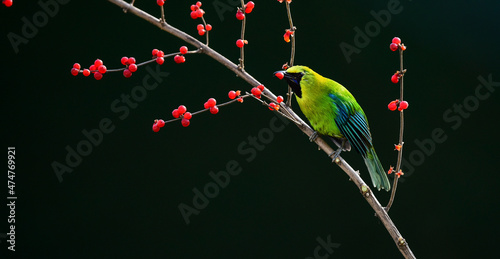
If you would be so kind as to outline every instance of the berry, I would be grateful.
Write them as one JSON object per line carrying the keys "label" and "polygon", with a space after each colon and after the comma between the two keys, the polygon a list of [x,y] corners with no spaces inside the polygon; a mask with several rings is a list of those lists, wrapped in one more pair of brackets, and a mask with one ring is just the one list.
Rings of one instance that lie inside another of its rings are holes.
{"label": "berry", "polygon": [[157,0],[157,4],[160,6],[163,6],[165,2],[163,1],[165,0]]}
{"label": "berry", "polygon": [[95,65],[91,65],[89,68],[89,70],[92,70],[90,71],[95,72],[96,68],[96,66]]}
{"label": "berry", "polygon": [[98,71],[102,74],[106,73],[107,69],[105,65],[102,65],[98,67]]}
{"label": "berry", "polygon": [[94,63],[95,67],[97,68],[102,65],[103,65],[103,61],[99,59],[96,59]]}
{"label": "berry", "polygon": [[11,7],[13,4],[13,0],[3,0],[2,3],[7,7]]}
{"label": "berry", "polygon": [[197,27],[198,32],[199,30],[203,30],[205,28],[203,24],[198,24]]}
{"label": "berry", "polygon": [[155,56],[157,56],[157,53],[160,51],[157,49],[153,49],[152,51],[152,55]]}
{"label": "berry", "polygon": [[397,73],[391,76],[391,82],[396,83],[400,82],[399,81],[399,74]]}
{"label": "berry", "polygon": [[121,58],[121,62],[123,65],[127,65],[128,59],[128,57],[125,57],[125,56]]}
{"label": "berry", "polygon": [[197,11],[192,11],[190,14],[191,18],[193,19],[197,19],[198,17],[197,13],[195,12]]}
{"label": "berry", "polygon": [[219,108],[216,106],[212,106],[214,107],[210,107],[210,113],[215,114],[217,114],[219,112]]}
{"label": "berry", "polygon": [[401,44],[401,39],[399,37],[395,37],[392,39],[392,43],[394,43],[398,45]]}
{"label": "berry", "polygon": [[272,111],[275,110],[277,105],[274,103],[270,103],[268,108]]}
{"label": "berry", "polygon": [[196,5],[198,8],[202,6],[202,4],[199,0],[196,4]]}
{"label": "berry", "polygon": [[189,112],[187,112],[183,115],[184,119],[190,120],[192,118],[192,114]]}
{"label": "berry", "polygon": [[160,51],[157,52],[156,56],[159,57],[164,57],[164,52],[160,50]]}
{"label": "berry", "polygon": [[212,29],[212,25],[208,24],[206,26],[206,31],[211,31]]}
{"label": "berry", "polygon": [[81,69],[81,67],[79,63],[75,63],[73,66],[73,68],[77,68],[75,69],[79,70]]}
{"label": "berry", "polygon": [[164,58],[162,57],[158,57],[157,56],[156,61],[159,65],[162,65],[164,62]]}
{"label": "berry", "polygon": [[130,66],[129,64],[128,70],[129,68],[130,72],[136,72],[138,67],[137,66],[136,64],[131,64]]}
{"label": "berry", "polygon": [[156,123],[154,124],[153,124],[152,128],[153,132],[159,132],[160,128]]}
{"label": "berry", "polygon": [[280,79],[280,80],[284,78],[284,73],[282,72],[278,72],[274,75],[279,79]]}
{"label": "berry", "polygon": [[406,46],[402,44],[401,46],[401,50],[404,51],[405,51],[407,47]]}
{"label": "berry", "polygon": [[132,76],[132,72],[128,69],[125,69],[123,72],[124,77],[129,78]]}
{"label": "berry", "polygon": [[256,87],[258,88],[258,89],[262,91],[264,91],[265,88],[264,85],[260,85]]}
{"label": "berry", "polygon": [[242,48],[244,45],[244,41],[242,39],[238,39],[236,42],[236,46],[240,48]]}
{"label": "berry", "polygon": [[186,106],[182,105],[181,104],[178,108],[178,111],[180,115],[184,114],[187,110]]}
{"label": "berry", "polygon": [[84,77],[85,76],[89,76],[90,74],[90,70],[88,69],[84,69],[83,72]]}
{"label": "berry", "polygon": [[401,102],[400,103],[398,109],[400,111],[407,109],[409,105],[407,101],[403,101]]}
{"label": "berry", "polygon": [[182,126],[187,127],[190,125],[190,120],[188,119],[183,118],[181,121]]}
{"label": "berry", "polygon": [[161,127],[160,128],[165,126],[165,124],[164,120],[160,120],[162,119],[159,120],[155,123],[159,126],[157,127]]}
{"label": "berry", "polygon": [[200,29],[202,30],[198,30],[198,34],[201,36],[203,36],[206,32],[206,30],[204,29]]}
{"label": "berry", "polygon": [[228,97],[231,99],[235,99],[236,97],[237,96],[235,91],[231,91],[228,93]]}
{"label": "berry", "polygon": [[181,114],[180,114],[178,109],[174,109],[172,112],[172,116],[175,118],[179,118]]}
{"label": "berry", "polygon": [[185,61],[185,57],[181,55],[177,55],[174,57],[174,61],[179,64],[182,63],[186,62]]}
{"label": "berry", "polygon": [[95,72],[94,77],[96,80],[101,80],[103,76],[100,72]]}
{"label": "berry", "polygon": [[182,54],[186,54],[188,52],[188,48],[186,46],[182,46],[181,48],[180,46],[180,53]]}
{"label": "berry", "polygon": [[393,100],[395,101],[391,101],[388,105],[388,109],[392,111],[395,111],[397,109],[397,105],[399,101],[397,100]]}
{"label": "berry", "polygon": [[398,44],[392,43],[390,44],[390,48],[392,51],[396,51],[398,48]]}
{"label": "berry", "polygon": [[280,103],[284,101],[282,100],[284,100],[282,96],[278,96],[277,98],[277,102]]}
{"label": "berry", "polygon": [[243,103],[244,99],[241,97],[240,96],[237,100],[238,102]]}
{"label": "berry", "polygon": [[203,16],[204,12],[203,10],[199,9],[195,11],[196,14],[198,18],[201,18]]}
{"label": "berry", "polygon": [[128,58],[127,64],[131,65],[129,64],[135,64],[136,63],[136,59],[133,57],[129,57],[131,58]]}
{"label": "berry", "polygon": [[190,9],[192,10],[190,11],[196,11],[199,7],[195,5],[191,5]]}
{"label": "berry", "polygon": [[284,37],[285,42],[288,42],[286,43],[290,42],[290,38],[292,34],[293,36],[293,32],[289,29],[287,29],[283,37]]}
{"label": "berry", "polygon": [[72,68],[71,70],[71,74],[74,76],[77,76],[79,72],[80,71],[76,68]]}
{"label": "berry", "polygon": [[249,1],[245,6],[245,13],[251,13],[254,7],[255,7],[255,3],[253,1]]}
{"label": "berry", "polygon": [[245,18],[245,14],[240,10],[238,10],[236,14],[236,18],[239,20],[243,20]]}
{"label": "berry", "polygon": [[207,105],[209,107],[214,107],[216,104],[216,100],[214,98],[210,98],[209,100],[208,98]]}
{"label": "berry", "polygon": [[259,88],[255,87],[253,89],[252,87],[251,93],[256,97],[260,99],[261,96],[260,96],[262,92]]}

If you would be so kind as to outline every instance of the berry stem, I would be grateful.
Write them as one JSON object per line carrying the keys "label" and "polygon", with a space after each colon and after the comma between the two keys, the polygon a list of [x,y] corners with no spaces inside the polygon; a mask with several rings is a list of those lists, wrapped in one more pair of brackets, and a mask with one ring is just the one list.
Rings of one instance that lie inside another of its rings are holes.
{"label": "berry stem", "polygon": [[[395,172],[400,172],[402,160],[403,148],[404,118],[404,110],[400,110],[400,121],[399,140],[398,145],[400,145],[400,149],[398,151],[397,163],[396,167]],[[394,201],[399,177],[395,175],[394,178],[390,199],[385,209],[388,213]],[[403,101],[404,79],[404,73],[402,73],[400,80],[400,101]],[[400,64],[400,71],[405,71],[403,64],[403,52],[402,48],[399,48]]]}
{"label": "berry stem", "polygon": [[[291,52],[289,64],[290,67],[294,65],[295,51],[295,28],[293,23],[290,5],[290,2],[286,1],[287,16],[289,21],[290,29],[291,30],[293,34],[291,36]],[[286,104],[287,106],[291,107],[291,100],[293,93],[291,88],[289,85],[288,90]]]}
{"label": "berry stem", "polygon": [[[206,34],[205,32],[206,38],[206,44],[208,47],[209,43],[209,30],[206,30]],[[204,16],[201,17],[201,18],[204,25],[204,28],[207,28],[207,24],[205,18],[204,20]]]}
{"label": "berry stem", "polygon": [[161,7],[160,5],[161,11],[161,13],[160,24],[165,23],[166,23],[164,9],[163,4]]}
{"label": "berry stem", "polygon": [[[244,46],[240,48],[239,70],[244,71],[244,52],[245,44],[242,45]],[[241,35],[240,39],[244,41],[245,41],[244,34],[245,36],[246,19],[246,15],[245,15],[242,21],[241,34]],[[241,0],[242,11],[245,6],[244,1],[244,0]]]}

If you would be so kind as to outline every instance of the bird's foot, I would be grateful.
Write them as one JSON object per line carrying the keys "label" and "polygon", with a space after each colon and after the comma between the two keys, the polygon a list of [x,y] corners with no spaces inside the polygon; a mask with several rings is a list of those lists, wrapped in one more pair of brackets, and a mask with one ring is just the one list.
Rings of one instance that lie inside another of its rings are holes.
{"label": "bird's foot", "polygon": [[333,152],[328,156],[332,157],[332,163],[335,162],[335,161],[339,156],[342,151],[342,148],[339,148],[335,151]]}
{"label": "bird's foot", "polygon": [[309,141],[312,142],[313,142],[317,139],[318,135],[317,131],[314,131],[312,135],[309,137]]}

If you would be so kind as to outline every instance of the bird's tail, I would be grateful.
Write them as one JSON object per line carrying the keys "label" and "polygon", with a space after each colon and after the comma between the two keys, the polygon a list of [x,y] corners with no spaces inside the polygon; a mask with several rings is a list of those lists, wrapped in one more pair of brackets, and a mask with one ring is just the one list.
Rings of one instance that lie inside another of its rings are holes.
{"label": "bird's tail", "polygon": [[380,162],[373,147],[371,147],[368,151],[364,160],[367,167],[373,184],[378,190],[383,189],[387,191],[389,191],[391,187],[387,175]]}

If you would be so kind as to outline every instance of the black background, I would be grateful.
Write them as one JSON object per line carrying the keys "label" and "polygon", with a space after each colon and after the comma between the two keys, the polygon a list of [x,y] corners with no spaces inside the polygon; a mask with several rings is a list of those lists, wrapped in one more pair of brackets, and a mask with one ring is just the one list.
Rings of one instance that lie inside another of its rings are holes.
{"label": "black background", "polygon": [[[155,118],[170,119],[172,110],[181,104],[196,112],[210,96],[225,102],[229,90],[247,90],[251,87],[217,62],[203,55],[188,55],[186,63],[178,65],[168,58],[160,70],[170,74],[121,120],[110,105],[123,94],[129,95],[148,73],[143,66],[128,80],[119,73],[105,74],[101,81],[69,74],[72,64],[78,62],[87,68],[97,57],[109,68],[121,68],[121,56],[134,56],[139,61],[149,60],[153,47],[172,54],[185,43],[106,1],[68,1],[16,52],[6,36],[11,32],[22,36],[23,16],[30,20],[43,10],[35,1],[15,1],[12,8],[0,7],[1,21],[2,148],[16,147],[16,252],[8,251],[5,236],[1,240],[1,254],[22,258],[302,258],[313,256],[319,238],[338,244],[329,258],[402,258],[392,240],[352,182],[292,124],[268,137],[270,121],[283,126],[267,108],[250,99],[220,109],[217,115],[205,113],[193,117],[190,127],[184,128],[177,122],[169,124],[158,133],[150,131]],[[399,115],[386,109],[387,103],[399,96],[398,88],[388,80],[399,67],[398,55],[388,49],[391,39],[398,35],[409,48],[405,53],[405,98],[411,105],[406,112],[405,147],[406,171],[390,215],[418,258],[471,258],[492,257],[498,238],[498,170],[494,162],[499,159],[497,132],[498,88],[482,101],[474,97],[479,75],[500,82],[498,1],[444,1],[428,3],[401,0],[402,12],[391,15],[391,21],[347,62],[339,46],[343,42],[354,45],[355,27],[363,29],[373,18],[369,11],[387,10],[387,1],[296,1],[291,6],[297,33],[296,64],[303,64],[343,84],[352,92],[367,114],[379,157],[386,168],[395,164]],[[247,20],[246,70],[275,93],[285,95],[286,85],[271,75],[289,59],[290,46],[281,38],[288,25],[284,3],[255,0],[256,7]],[[206,20],[214,26],[209,45],[235,63],[240,53],[234,43],[239,37],[241,23],[234,18],[236,1],[203,1]],[[231,159],[239,162],[242,172],[230,178],[230,183],[186,224],[178,208],[181,203],[193,206],[193,187],[201,190],[212,180],[208,173],[224,170]],[[76,149],[79,142],[87,140],[82,131],[95,129],[104,118],[109,118],[115,128],[75,167],[59,181],[52,166],[55,161],[65,165],[67,146]],[[189,17],[191,1],[166,1],[165,10],[168,23],[195,36],[198,22]],[[271,142],[252,159],[237,150],[239,145],[259,133]],[[357,153],[351,152],[342,156],[369,182],[364,163]],[[137,1],[137,6],[159,17],[160,11],[154,1]],[[1,234],[8,231],[8,206],[1,206]],[[445,132],[446,140],[429,144],[434,130]],[[233,10],[217,13],[213,3],[221,3]],[[378,199],[385,204],[390,196],[385,192],[376,192]],[[7,204],[7,176],[3,174],[4,203]],[[452,110],[465,102],[464,116]],[[423,141],[433,150],[427,151],[416,144]],[[442,116],[450,109],[448,120]]]}

